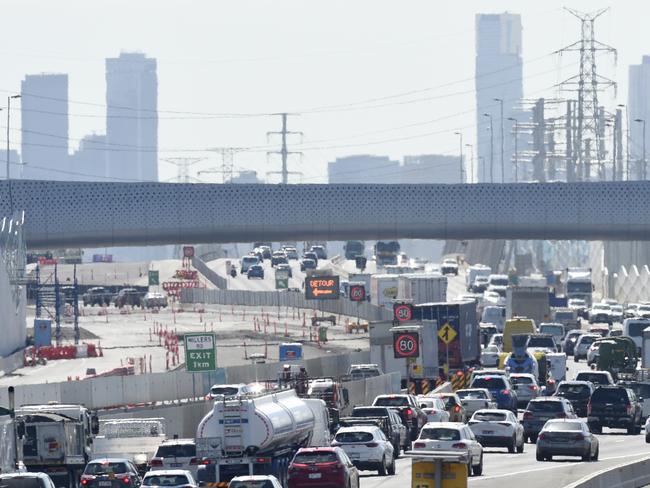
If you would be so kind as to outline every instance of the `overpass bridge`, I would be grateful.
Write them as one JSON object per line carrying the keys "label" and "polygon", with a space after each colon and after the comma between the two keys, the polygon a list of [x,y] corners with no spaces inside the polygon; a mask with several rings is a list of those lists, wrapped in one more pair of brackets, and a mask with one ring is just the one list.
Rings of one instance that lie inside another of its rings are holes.
{"label": "overpass bridge", "polygon": [[424,239],[517,239],[646,240],[650,238],[650,181],[575,183],[462,184],[452,185],[416,184],[260,185],[72,182],[27,180],[0,181],[0,213],[10,215],[10,189],[14,210],[25,210],[25,240],[28,248],[129,246],[181,243],[312,240],[385,239],[409,238]]}

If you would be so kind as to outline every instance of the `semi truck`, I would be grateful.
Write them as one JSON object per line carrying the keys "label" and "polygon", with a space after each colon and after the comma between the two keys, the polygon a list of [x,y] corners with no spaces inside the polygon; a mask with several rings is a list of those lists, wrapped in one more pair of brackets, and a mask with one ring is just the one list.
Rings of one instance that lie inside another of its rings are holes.
{"label": "semi truck", "polygon": [[398,256],[400,252],[400,244],[396,241],[390,241],[386,242],[382,241],[377,241],[375,245],[375,257],[377,266],[395,265],[398,264]]}
{"label": "semi truck", "polygon": [[149,462],[159,446],[167,437],[165,432],[166,422],[165,418],[119,418],[117,419],[101,419],[99,425],[99,433],[95,438],[93,444],[93,458],[126,458],[131,460],[142,475],[147,471]]}
{"label": "semi truck", "polygon": [[268,393],[215,402],[213,408],[200,422],[197,428],[196,439],[197,458],[204,460],[197,472],[197,481],[215,486],[226,486],[234,476],[270,474],[279,479],[283,486],[287,486],[287,469],[296,451],[302,447],[324,447],[330,445],[327,408],[323,400],[299,398],[294,390],[284,390],[277,392]]}
{"label": "semi truck", "polygon": [[52,478],[56,486],[75,488],[87,463],[92,457],[93,438],[99,431],[98,417],[82,405],[52,403],[43,405],[24,405],[15,409],[16,433],[16,440],[18,456],[29,472],[45,472]]}
{"label": "semi truck", "polygon": [[468,292],[474,291],[474,285],[477,277],[481,276],[486,278],[489,277],[492,272],[491,268],[487,266],[480,264],[470,266],[467,270],[466,279],[466,288]]}
{"label": "semi truck", "polygon": [[506,318],[510,319],[514,317],[526,317],[534,320],[537,324],[550,321],[550,312],[549,291],[547,287],[541,286],[508,286],[506,293]]}
{"label": "semi truck", "polygon": [[361,241],[347,241],[344,246],[345,260],[354,260],[358,256],[364,256],[364,243]]}
{"label": "semi truck", "polygon": [[581,299],[585,301],[590,308],[592,304],[592,295],[594,288],[591,268],[565,268],[563,275],[563,281],[565,293],[567,299]]}

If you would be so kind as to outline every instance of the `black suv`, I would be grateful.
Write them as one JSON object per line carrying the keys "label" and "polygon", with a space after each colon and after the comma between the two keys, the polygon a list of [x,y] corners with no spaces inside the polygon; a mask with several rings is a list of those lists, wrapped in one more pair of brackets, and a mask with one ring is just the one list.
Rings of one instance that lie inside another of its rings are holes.
{"label": "black suv", "polygon": [[408,427],[411,440],[416,440],[422,427],[427,423],[427,416],[418,405],[417,401],[413,395],[407,394],[392,394],[388,395],[378,395],[371,406],[383,406],[391,408],[398,412],[403,421]]}
{"label": "black suv", "polygon": [[143,307],[143,301],[144,293],[137,290],[133,288],[122,288],[118,293],[115,299],[115,305],[118,309],[128,305],[134,307]]}
{"label": "black suv", "polygon": [[588,422],[590,429],[593,433],[600,434],[603,426],[613,428],[626,428],[628,434],[639,434],[641,429],[642,419],[642,409],[639,401],[633,391],[629,388],[622,386],[601,386],[594,391],[588,406]]}

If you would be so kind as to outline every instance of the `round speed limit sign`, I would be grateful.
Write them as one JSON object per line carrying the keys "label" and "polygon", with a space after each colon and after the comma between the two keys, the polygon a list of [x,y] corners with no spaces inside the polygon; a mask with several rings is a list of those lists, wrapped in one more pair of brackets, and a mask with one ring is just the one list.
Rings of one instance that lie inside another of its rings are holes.
{"label": "round speed limit sign", "polygon": [[407,321],[411,320],[412,316],[412,310],[410,305],[403,304],[395,307],[394,312],[395,317],[399,322]]}
{"label": "round speed limit sign", "polygon": [[394,334],[394,352],[395,358],[414,358],[419,357],[419,334],[416,332],[409,332],[407,333],[398,333]]}
{"label": "round speed limit sign", "polygon": [[353,301],[360,302],[364,301],[366,297],[365,294],[365,287],[362,285],[352,285],[354,286],[350,286],[350,300]]}

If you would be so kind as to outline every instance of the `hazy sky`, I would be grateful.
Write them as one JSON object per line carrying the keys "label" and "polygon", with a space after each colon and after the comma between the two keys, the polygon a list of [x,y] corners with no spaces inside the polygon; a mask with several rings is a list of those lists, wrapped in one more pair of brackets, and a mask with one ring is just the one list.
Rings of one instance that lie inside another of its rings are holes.
{"label": "hazy sky", "polygon": [[[105,58],[117,56],[121,50],[140,51],[158,59],[160,125],[159,132],[160,158],[179,156],[204,156],[211,159],[192,167],[199,170],[220,164],[219,156],[204,149],[225,146],[258,148],[236,155],[235,167],[264,173],[279,170],[279,158],[267,159],[267,132],[280,129],[280,117],[266,115],[222,117],[217,114],[265,114],[286,111],[301,114],[289,118],[289,129],[304,131],[303,144],[295,137],[289,149],[305,151],[302,161],[292,158],[289,169],[303,172],[302,182],[325,182],[327,162],[341,155],[372,153],[400,159],[405,155],[428,153],[457,154],[458,141],[452,132],[461,129],[467,142],[474,142],[474,13],[521,12],[523,25],[524,91],[527,97],[556,96],[553,84],[577,72],[577,57],[550,54],[579,37],[579,22],[562,9],[563,5],[588,12],[608,4],[592,1],[486,1],[266,0],[0,0],[3,24],[0,30],[0,96],[19,91],[23,75],[44,72],[69,73],[71,102],[105,103]],[[650,2],[619,0],[596,24],[598,39],[618,48],[618,64],[602,56],[598,69],[619,82],[618,101],[626,102],[628,64],[639,63],[644,53],[650,53]],[[70,151],[87,132],[105,132],[104,107],[70,103]],[[160,162],[161,180],[175,176],[175,166]],[[221,181],[221,175],[201,175],[205,181]],[[615,103],[612,92],[602,100],[612,107]],[[19,128],[18,113],[11,124]],[[11,140],[20,140],[16,131]]]}

